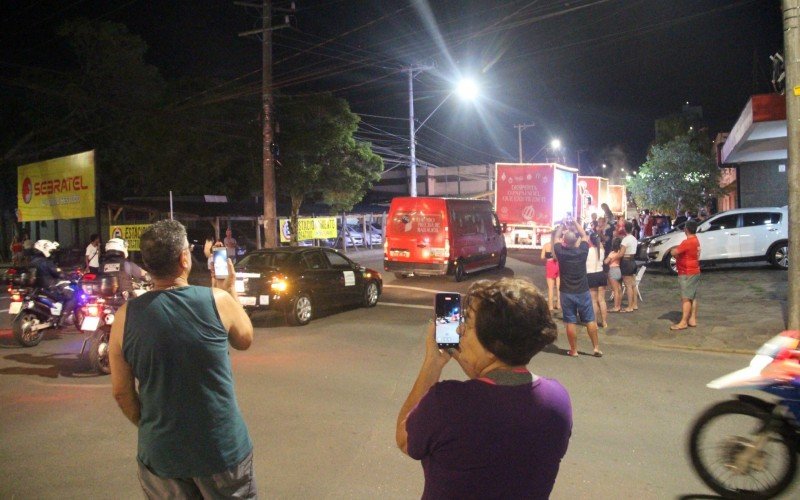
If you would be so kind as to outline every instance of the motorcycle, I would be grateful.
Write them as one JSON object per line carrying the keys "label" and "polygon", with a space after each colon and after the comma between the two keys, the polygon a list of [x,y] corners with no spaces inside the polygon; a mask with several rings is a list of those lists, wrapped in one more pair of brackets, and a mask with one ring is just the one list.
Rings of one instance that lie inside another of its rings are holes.
{"label": "motorcycle", "polygon": [[748,366],[710,382],[707,386],[713,389],[750,389],[759,390],[778,397],[776,401],[769,401],[753,396],[740,394],[734,399],[720,402],[706,409],[692,425],[689,440],[689,452],[693,468],[705,484],[725,498],[771,498],[778,495],[790,486],[796,476],[800,438],[800,331],[786,331],[770,340],[759,349]]}
{"label": "motorcycle", "polygon": [[[81,307],[82,320],[79,325],[81,331],[87,334],[82,346],[80,354],[81,358],[86,358],[90,367],[98,373],[109,374],[110,370],[108,351],[111,327],[114,322],[116,311],[130,298],[127,292],[117,293],[116,284],[102,283],[98,287],[93,283],[84,283],[84,290],[91,299]],[[133,280],[133,296],[140,296],[152,288],[151,282]]]}
{"label": "motorcycle", "polygon": [[7,285],[7,291],[9,295],[10,301],[8,312],[11,315],[16,315],[21,311],[23,298],[31,292],[33,284],[32,274],[29,269],[21,267],[13,267],[7,269],[3,276],[3,280]]}
{"label": "motorcycle", "polygon": [[[12,330],[15,340],[25,347],[32,347],[38,345],[47,329],[56,328],[59,324],[62,314],[63,303],[49,295],[40,289],[31,289],[28,293],[20,294],[21,300],[16,302],[12,301],[9,312],[14,315],[14,310],[19,309],[15,317],[12,321]],[[53,287],[58,296],[74,298],[76,302],[75,307],[69,316],[65,320],[66,324],[79,324],[80,319],[76,313],[89,297],[81,291],[80,282],[83,276],[78,270],[69,275],[69,280],[61,280]]]}

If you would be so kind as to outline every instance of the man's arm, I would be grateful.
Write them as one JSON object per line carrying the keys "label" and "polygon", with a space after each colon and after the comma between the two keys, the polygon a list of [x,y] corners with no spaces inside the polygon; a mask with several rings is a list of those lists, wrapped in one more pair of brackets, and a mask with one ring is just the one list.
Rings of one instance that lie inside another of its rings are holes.
{"label": "man's arm", "polygon": [[435,339],[435,325],[431,322],[426,331],[426,355],[417,378],[406,400],[399,411],[396,426],[396,442],[398,446],[404,453],[408,454],[408,435],[406,427],[406,422],[411,411],[419,402],[432,386],[438,382],[444,365],[448,362],[451,356],[446,352],[438,348]]}
{"label": "man's arm", "polygon": [[132,423],[138,427],[140,418],[141,406],[135,386],[135,379],[131,367],[124,358],[122,351],[122,344],[127,305],[125,303],[116,313],[115,321],[112,326],[109,345],[109,359],[111,372],[112,392],[114,397],[123,413]]}
{"label": "man's arm", "polygon": [[213,288],[214,297],[223,325],[228,332],[228,338],[232,347],[238,350],[245,350],[249,348],[253,340],[254,332],[252,322],[241,304],[235,291],[235,271],[231,259],[228,259],[228,277],[223,281],[216,281],[222,288]]}
{"label": "man's arm", "polygon": [[588,242],[589,242],[589,238],[586,232],[583,227],[583,225],[580,221],[576,221],[572,224],[575,228],[576,232],[581,240]]}

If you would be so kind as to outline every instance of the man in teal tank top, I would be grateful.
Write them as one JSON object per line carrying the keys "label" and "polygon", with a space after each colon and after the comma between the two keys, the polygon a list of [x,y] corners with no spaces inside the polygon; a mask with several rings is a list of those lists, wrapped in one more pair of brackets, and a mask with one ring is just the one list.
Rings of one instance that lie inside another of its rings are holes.
{"label": "man in teal tank top", "polygon": [[228,259],[229,275],[220,288],[189,286],[188,281],[192,260],[185,228],[179,222],[166,220],[150,225],[141,236],[140,245],[144,266],[153,278],[154,290],[128,302],[118,312],[111,331],[110,358],[113,394],[123,413],[138,429],[138,461],[140,481],[147,498],[258,498],[253,469],[252,443],[236,400],[228,345],[239,350],[247,350],[253,341],[253,327],[234,290],[235,276],[232,262]]}

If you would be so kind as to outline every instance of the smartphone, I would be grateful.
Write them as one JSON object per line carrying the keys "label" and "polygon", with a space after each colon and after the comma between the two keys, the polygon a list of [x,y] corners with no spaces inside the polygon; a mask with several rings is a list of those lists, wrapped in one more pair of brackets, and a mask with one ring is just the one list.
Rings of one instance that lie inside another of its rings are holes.
{"label": "smartphone", "polygon": [[228,277],[228,266],[227,262],[228,258],[227,253],[227,249],[224,247],[217,247],[213,249],[213,262],[215,278],[220,279],[224,279]]}
{"label": "smartphone", "polygon": [[437,293],[435,297],[434,309],[435,311],[435,339],[439,348],[442,349],[458,347],[460,338],[457,331],[462,321],[461,295],[458,293]]}

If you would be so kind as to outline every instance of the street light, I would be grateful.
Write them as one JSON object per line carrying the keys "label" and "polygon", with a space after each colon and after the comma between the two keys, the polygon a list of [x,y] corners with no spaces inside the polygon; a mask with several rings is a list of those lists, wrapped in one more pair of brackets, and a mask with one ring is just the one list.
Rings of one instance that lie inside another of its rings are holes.
{"label": "street light", "polygon": [[535,159],[544,149],[549,148],[556,151],[561,149],[561,141],[557,138],[553,138],[550,143],[542,146],[531,158],[531,160],[535,160]]}
{"label": "street light", "polygon": [[421,71],[432,69],[429,67],[417,67],[407,69],[408,73],[409,95],[409,121],[410,143],[410,187],[409,191],[411,197],[417,197],[417,175],[416,142],[415,137],[417,133],[441,106],[455,93],[467,100],[472,100],[476,98],[478,94],[478,86],[472,79],[462,79],[455,87],[418,126],[415,126],[414,109],[413,79],[415,74]]}

